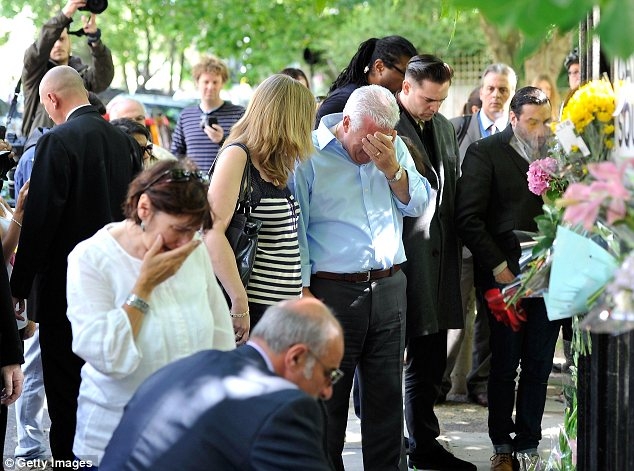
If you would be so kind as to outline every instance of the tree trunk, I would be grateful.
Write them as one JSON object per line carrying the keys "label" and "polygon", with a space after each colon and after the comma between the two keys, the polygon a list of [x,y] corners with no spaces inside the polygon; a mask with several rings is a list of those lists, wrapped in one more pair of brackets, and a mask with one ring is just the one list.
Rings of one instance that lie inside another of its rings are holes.
{"label": "tree trunk", "polygon": [[563,68],[563,60],[570,51],[573,43],[573,36],[571,31],[563,35],[555,32],[549,40],[544,42],[538,51],[532,56],[527,59],[524,64],[525,75],[527,80],[528,85],[537,75],[544,74],[550,76],[555,83]]}
{"label": "tree trunk", "polygon": [[518,30],[513,30],[503,35],[497,27],[491,24],[480,14],[481,27],[487,39],[488,44],[492,55],[495,62],[501,62],[511,66],[519,75],[522,71],[514,61],[517,52],[520,46],[521,37]]}

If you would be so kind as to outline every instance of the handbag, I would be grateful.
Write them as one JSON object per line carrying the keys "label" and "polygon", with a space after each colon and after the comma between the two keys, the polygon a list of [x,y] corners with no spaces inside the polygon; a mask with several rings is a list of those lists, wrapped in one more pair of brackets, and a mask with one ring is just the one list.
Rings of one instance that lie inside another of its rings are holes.
{"label": "handbag", "polygon": [[[225,232],[226,237],[235,256],[238,272],[244,287],[247,287],[252,272],[257,250],[258,240],[258,235],[262,225],[261,221],[251,216],[252,201],[251,172],[251,160],[248,148],[244,144],[236,143],[231,145],[237,145],[245,151],[247,155],[247,160],[241,181],[240,191],[233,217]],[[216,161],[208,172],[211,176]]]}

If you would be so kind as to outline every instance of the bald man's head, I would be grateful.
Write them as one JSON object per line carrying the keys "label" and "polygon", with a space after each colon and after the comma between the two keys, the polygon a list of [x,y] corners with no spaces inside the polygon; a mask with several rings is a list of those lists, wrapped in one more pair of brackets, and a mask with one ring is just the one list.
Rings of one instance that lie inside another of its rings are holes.
{"label": "bald man's head", "polygon": [[73,109],[81,105],[89,104],[88,93],[84,86],[83,79],[76,70],[68,66],[60,65],[53,68],[47,72],[40,83],[39,89],[40,101],[53,121],[57,124],[65,122],[68,112]]}
{"label": "bald man's head", "polygon": [[109,119],[112,120],[125,118],[130,119],[142,125],[145,125],[145,115],[146,113],[144,105],[140,102],[131,98],[123,98],[117,99],[115,98],[111,103],[111,104],[108,108]]}

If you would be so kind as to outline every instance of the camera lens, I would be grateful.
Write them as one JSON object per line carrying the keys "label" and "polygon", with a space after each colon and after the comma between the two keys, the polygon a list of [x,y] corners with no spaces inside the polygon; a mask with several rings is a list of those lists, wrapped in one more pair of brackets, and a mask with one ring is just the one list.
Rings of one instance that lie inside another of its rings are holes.
{"label": "camera lens", "polygon": [[87,0],[86,5],[83,7],[79,8],[79,10],[89,11],[92,13],[99,14],[106,10],[108,4],[108,0]]}

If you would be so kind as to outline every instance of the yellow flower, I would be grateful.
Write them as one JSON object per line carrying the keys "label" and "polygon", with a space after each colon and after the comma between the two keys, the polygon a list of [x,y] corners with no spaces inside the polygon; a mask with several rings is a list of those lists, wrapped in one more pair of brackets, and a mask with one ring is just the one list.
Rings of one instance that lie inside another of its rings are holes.
{"label": "yellow flower", "polygon": [[613,124],[609,124],[604,127],[604,133],[608,135],[613,134],[615,130],[615,126]]}

